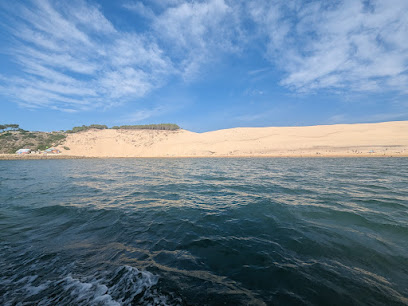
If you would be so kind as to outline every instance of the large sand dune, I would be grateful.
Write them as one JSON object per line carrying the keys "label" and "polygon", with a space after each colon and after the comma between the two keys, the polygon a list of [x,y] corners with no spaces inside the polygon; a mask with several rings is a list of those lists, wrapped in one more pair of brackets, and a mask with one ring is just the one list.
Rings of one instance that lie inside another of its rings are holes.
{"label": "large sand dune", "polygon": [[[185,130],[173,131],[133,130],[93,130],[69,135],[64,143],[60,148],[65,155],[96,157],[174,157],[259,156],[389,156],[408,156],[408,121],[367,124],[351,124],[327,125],[303,127],[236,128],[203,133],[196,133]],[[71,148],[65,151],[63,146]]]}

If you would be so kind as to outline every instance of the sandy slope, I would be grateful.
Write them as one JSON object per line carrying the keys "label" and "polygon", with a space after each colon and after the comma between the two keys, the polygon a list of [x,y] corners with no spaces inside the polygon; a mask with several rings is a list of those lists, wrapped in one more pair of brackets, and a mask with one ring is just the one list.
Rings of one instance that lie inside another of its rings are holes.
{"label": "sandy slope", "polygon": [[[124,130],[95,130],[69,135],[65,143],[60,147],[64,154],[68,155],[102,157],[184,157],[207,156],[385,156],[408,156],[408,121],[368,124],[349,124],[301,127],[236,128],[203,133],[194,133],[186,130],[174,131]],[[64,146],[69,147],[71,150],[63,150]]]}

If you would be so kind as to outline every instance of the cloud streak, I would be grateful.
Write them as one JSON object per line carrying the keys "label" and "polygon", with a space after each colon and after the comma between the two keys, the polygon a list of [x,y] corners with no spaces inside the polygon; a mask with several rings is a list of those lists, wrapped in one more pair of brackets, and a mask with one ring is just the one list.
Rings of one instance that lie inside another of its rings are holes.
{"label": "cloud streak", "polygon": [[137,111],[127,115],[120,120],[120,122],[125,122],[134,123],[142,121],[149,118],[154,117],[161,115],[167,111],[165,108],[161,107],[156,107],[152,109],[141,109]]}
{"label": "cloud streak", "polygon": [[140,34],[118,31],[109,20],[107,20],[98,8],[79,1],[76,6],[64,7],[61,3],[53,4],[47,1],[34,1],[31,6],[20,6],[13,8],[21,12],[18,19],[14,16],[10,17],[10,22],[13,26],[11,32],[15,39],[7,51],[25,75],[21,77],[3,78],[1,83],[2,92],[12,97],[21,105],[34,108],[47,107],[68,111],[86,110],[101,107],[107,107],[143,96],[161,85],[165,77],[173,72],[171,62],[154,41],[150,41]]}
{"label": "cloud streak", "polygon": [[300,1],[277,1],[272,4],[268,1],[251,2],[249,9],[252,19],[261,28],[262,35],[267,38],[267,57],[287,74],[281,81],[282,85],[298,91],[309,91],[332,88],[359,91],[366,91],[393,90],[406,92],[407,88],[408,50],[408,20],[405,16],[408,12],[408,2],[403,0],[381,1],[352,1],[346,0],[329,3],[322,1],[312,1],[305,4]]}
{"label": "cloud streak", "polygon": [[249,72],[252,76],[271,70],[281,71],[280,85],[298,93],[325,90],[366,92],[389,91],[408,94],[408,18],[408,2],[404,0],[392,0],[388,1],[372,0],[366,1],[340,0],[328,3],[322,0],[304,2],[300,0],[282,1],[255,0],[250,2],[222,0],[190,1],[176,0],[143,2],[130,0],[119,8],[133,15],[136,21],[143,19],[143,27],[134,26],[123,27],[110,21],[103,13],[101,7],[92,2],[77,0],[69,4],[44,0],[34,0],[28,4],[3,4],[3,27],[6,31],[10,42],[1,48],[17,66],[17,73],[0,76],[0,91],[24,107],[57,109],[70,112],[94,109],[103,109],[129,101],[134,101],[169,83],[174,76],[188,82],[201,79],[203,70],[228,56],[243,58],[254,53],[270,62],[271,66]]}
{"label": "cloud streak", "polygon": [[240,51],[244,45],[245,39],[241,32],[241,28],[238,6],[233,6],[222,0],[210,0],[206,1],[180,1],[175,5],[176,1],[171,1],[166,9],[152,18],[152,26],[155,37],[157,37],[162,45],[166,46],[166,50],[177,66],[180,74],[184,80],[189,81],[198,78],[203,68],[210,63],[215,63],[222,58],[223,55],[236,53]]}

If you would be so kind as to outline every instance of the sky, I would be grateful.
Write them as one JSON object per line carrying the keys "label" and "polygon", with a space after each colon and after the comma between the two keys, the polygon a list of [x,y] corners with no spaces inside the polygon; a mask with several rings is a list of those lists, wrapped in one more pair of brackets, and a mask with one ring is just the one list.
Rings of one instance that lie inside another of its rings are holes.
{"label": "sky", "polygon": [[88,1],[17,0],[0,2],[0,123],[18,123],[24,129],[45,131],[64,130],[83,124],[105,124],[109,126],[130,124],[175,123],[188,130],[199,132],[236,127],[297,126],[325,124],[379,122],[408,119],[408,0],[402,0],[275,0],[232,1],[226,0],[189,1],[181,0],[148,0]]}

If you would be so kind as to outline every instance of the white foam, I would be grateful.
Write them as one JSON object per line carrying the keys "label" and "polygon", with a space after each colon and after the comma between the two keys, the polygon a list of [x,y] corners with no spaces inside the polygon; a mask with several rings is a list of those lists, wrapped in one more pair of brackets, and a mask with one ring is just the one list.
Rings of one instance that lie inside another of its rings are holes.
{"label": "white foam", "polygon": [[[14,284],[19,284],[22,290],[12,291],[8,292],[4,298],[8,301],[10,305],[26,297],[44,294],[40,299],[35,302],[38,304],[52,304],[56,303],[66,305],[78,304],[85,305],[102,305],[113,306],[133,304],[144,305],[165,305],[172,304],[168,302],[169,298],[159,293],[156,287],[159,277],[147,271],[141,271],[136,268],[128,266],[121,266],[112,273],[108,271],[99,272],[92,276],[78,277],[70,275],[56,281],[49,280],[40,282],[37,275],[29,275],[13,281]],[[45,289],[51,289],[57,296],[50,297]]]}
{"label": "white foam", "polygon": [[142,304],[148,303],[149,300],[154,301],[155,305],[167,305],[165,296],[156,296],[157,290],[152,289],[158,282],[159,277],[147,271],[140,271],[136,268],[128,266],[122,266],[116,270],[114,274],[110,278],[96,279],[89,281],[82,281],[69,276],[64,279],[64,290],[69,293],[75,303],[81,304],[98,305],[110,305],[114,306],[130,304],[135,302]]}
{"label": "white foam", "polygon": [[48,284],[50,282],[46,282],[48,283],[41,284],[39,286],[35,286],[27,285],[23,288],[30,294],[28,295],[35,295],[44,290],[47,288],[48,288]]}
{"label": "white foam", "polygon": [[135,297],[143,292],[145,293],[149,293],[149,289],[153,286],[157,284],[158,276],[146,271],[140,271],[137,269],[129,266],[125,266],[117,270],[113,278],[115,279],[119,277],[118,281],[109,289],[110,294],[118,298],[120,302],[125,303],[129,303],[133,301]]}

